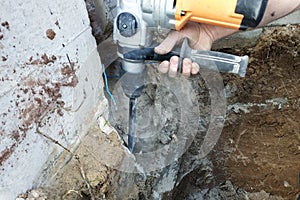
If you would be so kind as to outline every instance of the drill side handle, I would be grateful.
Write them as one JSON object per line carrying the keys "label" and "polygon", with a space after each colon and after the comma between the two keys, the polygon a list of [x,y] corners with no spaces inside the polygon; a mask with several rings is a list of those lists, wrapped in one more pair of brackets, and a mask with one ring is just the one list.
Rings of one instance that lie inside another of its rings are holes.
{"label": "drill side handle", "polygon": [[133,50],[124,54],[123,53],[124,59],[129,60],[135,62],[139,62],[148,60],[151,61],[159,61],[169,60],[173,56],[178,56],[180,59],[179,68],[178,70],[181,74],[182,70],[182,62],[183,58],[191,58],[193,62],[195,62],[199,64],[201,68],[209,69],[226,73],[231,73],[236,74],[242,77],[245,77],[246,71],[248,64],[248,56],[242,56],[242,57],[220,52],[210,51],[193,51],[192,53],[190,48],[185,48],[186,45],[183,45],[181,52],[172,51],[166,54],[162,55],[155,53],[154,48],[151,47],[147,48]]}
{"label": "drill side handle", "polygon": [[180,56],[179,53],[173,51],[163,55],[155,53],[154,49],[153,47],[149,47],[147,48],[137,49],[123,54],[124,59],[135,61],[143,61],[147,60],[156,61],[162,62],[160,61],[168,60],[173,56]]}

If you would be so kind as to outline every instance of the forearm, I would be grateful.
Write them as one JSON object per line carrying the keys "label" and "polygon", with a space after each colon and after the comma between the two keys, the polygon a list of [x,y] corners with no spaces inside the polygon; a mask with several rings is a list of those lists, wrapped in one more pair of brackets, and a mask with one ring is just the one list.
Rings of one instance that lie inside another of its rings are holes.
{"label": "forearm", "polygon": [[300,8],[300,0],[269,0],[263,17],[261,22],[260,22],[259,26],[263,26],[273,21],[291,13],[296,10],[299,10]]}
{"label": "forearm", "polygon": [[[262,19],[258,26],[263,26],[275,20],[285,16],[297,10],[300,10],[300,0],[269,0],[264,14]],[[214,41],[239,31],[232,29],[226,29],[222,27],[214,27],[211,34]]]}

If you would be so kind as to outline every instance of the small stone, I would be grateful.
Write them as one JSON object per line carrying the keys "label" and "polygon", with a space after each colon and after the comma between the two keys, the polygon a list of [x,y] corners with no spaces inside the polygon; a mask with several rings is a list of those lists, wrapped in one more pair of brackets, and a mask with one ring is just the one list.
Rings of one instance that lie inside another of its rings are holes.
{"label": "small stone", "polygon": [[289,188],[287,187],[291,187],[291,185],[286,181],[284,181],[284,187]]}
{"label": "small stone", "polygon": [[31,192],[31,193],[34,198],[38,198],[40,196],[38,192],[34,190]]}

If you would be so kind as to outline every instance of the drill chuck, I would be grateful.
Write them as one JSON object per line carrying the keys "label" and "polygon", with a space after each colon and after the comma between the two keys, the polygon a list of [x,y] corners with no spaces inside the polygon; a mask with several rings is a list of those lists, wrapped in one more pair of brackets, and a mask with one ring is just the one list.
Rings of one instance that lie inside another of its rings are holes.
{"label": "drill chuck", "polygon": [[144,62],[135,62],[126,60],[122,60],[122,69],[127,73],[124,73],[123,77],[122,75],[121,84],[123,91],[128,98],[138,98],[142,94],[144,87],[146,83],[146,67]]}

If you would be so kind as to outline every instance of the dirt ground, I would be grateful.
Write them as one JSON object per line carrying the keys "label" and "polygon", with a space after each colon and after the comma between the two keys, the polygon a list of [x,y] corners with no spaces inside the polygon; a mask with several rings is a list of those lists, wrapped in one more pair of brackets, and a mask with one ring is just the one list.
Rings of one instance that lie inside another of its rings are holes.
{"label": "dirt ground", "polygon": [[233,184],[250,192],[257,192],[263,190],[271,194],[283,197],[285,199],[295,199],[300,190],[299,180],[300,172],[300,86],[300,25],[292,26],[272,28],[266,30],[255,47],[237,52],[232,53],[247,54],[250,56],[250,62],[246,77],[243,79],[238,79],[229,75],[224,76],[224,83],[235,89],[228,101],[228,105],[234,104],[238,106],[238,110],[230,110],[224,130],[214,151],[211,155],[215,168],[215,175],[218,181],[230,180]]}
{"label": "dirt ground", "polygon": [[226,159],[223,160],[224,167],[220,166],[219,174],[222,174],[236,185],[250,191],[258,191],[262,190],[290,199],[296,198],[296,194],[300,192],[299,188],[300,158],[300,86],[300,25],[271,29],[265,32],[260,40],[259,44],[254,48],[249,50],[251,59],[249,68],[246,78],[238,80],[226,77],[224,81],[231,85],[236,85],[237,89],[234,96],[230,98],[228,103],[238,102],[243,104],[252,103],[258,104],[273,101],[275,106],[262,107],[254,106],[249,113],[234,113],[230,114],[220,142],[217,146]]}
{"label": "dirt ground", "polygon": [[[225,199],[245,199],[237,197],[238,187],[250,193],[261,192],[252,198],[255,199],[296,199],[300,191],[299,179],[300,173],[300,83],[300,25],[283,27],[269,28],[265,30],[256,46],[246,49],[227,49],[226,52],[243,55],[249,55],[250,61],[246,77],[238,78],[233,75],[223,75],[225,87],[229,90],[228,107],[228,114],[222,134],[213,152],[208,156],[213,163],[213,183],[211,187],[229,181],[234,185],[235,189],[233,197]],[[185,199],[190,187],[203,187],[203,185],[197,185],[197,177],[204,174],[197,168],[185,178],[172,196],[176,199]],[[264,196],[266,191],[268,195]]]}

